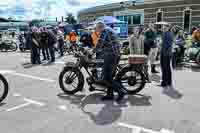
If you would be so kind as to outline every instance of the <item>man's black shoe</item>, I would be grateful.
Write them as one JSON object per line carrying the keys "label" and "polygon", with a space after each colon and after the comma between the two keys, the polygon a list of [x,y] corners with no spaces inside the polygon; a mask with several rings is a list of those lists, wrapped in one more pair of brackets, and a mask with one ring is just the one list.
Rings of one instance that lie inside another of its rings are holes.
{"label": "man's black shoe", "polygon": [[102,96],[101,100],[104,101],[114,100],[114,96],[111,96],[107,95],[103,97]]}
{"label": "man's black shoe", "polygon": [[55,60],[53,59],[49,62],[55,62]]}
{"label": "man's black shoe", "polygon": [[161,85],[162,87],[166,87],[168,85],[166,83],[162,82]]}
{"label": "man's black shoe", "polygon": [[125,95],[124,93],[120,93],[119,92],[118,97],[116,100],[118,103],[119,101],[120,103],[121,99],[122,101]]}

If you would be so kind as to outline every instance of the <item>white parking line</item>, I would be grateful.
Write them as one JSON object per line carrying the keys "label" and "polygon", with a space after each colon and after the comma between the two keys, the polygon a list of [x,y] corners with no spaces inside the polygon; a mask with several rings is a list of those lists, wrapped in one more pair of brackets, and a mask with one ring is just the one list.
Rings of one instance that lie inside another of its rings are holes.
{"label": "white parking line", "polygon": [[131,129],[132,129],[132,133],[139,133],[143,132],[148,133],[174,133],[176,132],[172,131],[166,129],[162,129],[159,131],[153,131],[152,129],[148,129],[141,127],[137,126],[124,123],[118,123],[118,126],[125,127]]}
{"label": "white parking line", "polygon": [[30,105],[31,104],[33,104],[28,102],[23,104],[7,109],[6,111],[8,112],[16,110]]}
{"label": "white parking line", "polygon": [[13,107],[6,110],[8,112],[16,110],[30,105],[33,104],[40,106],[44,106],[45,104],[37,101],[25,98],[24,97],[24,101],[26,101],[26,103]]}
{"label": "white parking line", "polygon": [[24,97],[24,101],[25,101],[29,103],[35,104],[40,106],[44,106],[45,104],[37,101],[25,98]]}
{"label": "white parking line", "polygon": [[66,111],[67,109],[68,108],[64,105],[60,105],[59,107],[58,105],[58,109],[63,110],[61,111]]}
{"label": "white parking line", "polygon": [[20,97],[22,95],[18,93],[13,93],[13,96],[16,97]]}
{"label": "white parking line", "polygon": [[10,73],[13,75],[24,77],[38,80],[50,82],[57,82],[55,80],[44,78],[34,76],[20,73]]}
{"label": "white parking line", "polygon": [[0,70],[0,73],[3,74],[7,74],[14,73],[16,71],[8,70]]}

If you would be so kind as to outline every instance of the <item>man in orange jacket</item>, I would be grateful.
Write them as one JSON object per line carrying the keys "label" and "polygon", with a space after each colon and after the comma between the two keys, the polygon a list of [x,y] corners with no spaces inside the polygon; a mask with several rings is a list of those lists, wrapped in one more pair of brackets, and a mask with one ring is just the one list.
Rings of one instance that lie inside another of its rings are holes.
{"label": "man in orange jacket", "polygon": [[96,31],[94,31],[91,36],[92,36],[93,44],[93,45],[95,49],[97,44],[99,37],[100,39],[100,33]]}
{"label": "man in orange jacket", "polygon": [[77,40],[77,36],[76,32],[72,30],[69,34],[69,37],[68,35],[70,43],[75,44]]}

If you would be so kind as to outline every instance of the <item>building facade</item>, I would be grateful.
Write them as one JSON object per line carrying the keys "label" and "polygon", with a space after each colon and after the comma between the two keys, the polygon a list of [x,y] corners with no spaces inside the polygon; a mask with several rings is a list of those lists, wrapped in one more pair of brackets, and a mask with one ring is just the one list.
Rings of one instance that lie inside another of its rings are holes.
{"label": "building facade", "polygon": [[96,20],[96,18],[103,16],[114,16],[120,20],[122,21],[126,21],[129,25],[129,27],[132,27],[136,25],[140,25],[144,23],[144,9],[140,8],[129,9],[131,6],[136,7],[139,5],[143,4],[144,2],[140,0],[136,1],[129,1],[121,3],[116,3],[100,6],[95,7],[83,10],[78,13],[78,19],[80,23],[84,23],[87,24]]}
{"label": "building facade", "polygon": [[189,30],[194,26],[198,26],[200,23],[200,0],[145,0],[144,5],[144,24],[151,23],[149,22],[154,22],[165,21],[173,24],[178,25],[184,28],[186,32],[187,31],[191,31]]}
{"label": "building facade", "polygon": [[87,9],[84,10],[79,12],[78,17],[80,23],[88,23],[94,21],[97,17],[104,16],[115,16],[119,19],[123,21],[127,21],[129,25],[129,27],[133,27],[140,24],[144,24],[153,23],[161,21],[165,21],[175,25],[178,25],[182,27],[187,31],[190,31],[191,28],[200,24],[200,0],[144,0],[143,2],[141,1],[138,2],[128,1],[124,3],[117,3],[100,6]]}

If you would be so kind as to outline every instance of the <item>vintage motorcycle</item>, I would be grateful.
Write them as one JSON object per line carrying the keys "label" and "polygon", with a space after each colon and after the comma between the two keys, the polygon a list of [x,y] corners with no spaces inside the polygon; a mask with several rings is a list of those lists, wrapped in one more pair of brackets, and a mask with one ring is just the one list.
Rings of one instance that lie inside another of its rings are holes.
{"label": "vintage motorcycle", "polygon": [[[104,88],[106,87],[102,81],[102,71],[101,67],[98,67],[103,65],[103,60],[98,59],[94,59],[92,58],[93,54],[90,54],[94,52],[90,52],[83,50],[82,50],[74,55],[77,57],[77,61],[75,63],[73,62],[67,62],[64,67],[59,77],[59,84],[64,93],[69,94],[74,94],[78,92],[83,90],[85,79],[84,75],[85,76],[86,74],[81,71],[83,67],[84,68],[89,77],[86,80],[89,86],[89,91],[105,91],[105,89],[95,89],[98,88]],[[133,65],[127,64],[129,65],[124,66],[118,65],[116,70],[114,74],[113,75],[113,79],[118,82],[127,93],[132,95],[137,93],[141,91],[144,87],[146,83],[146,80],[143,67],[139,67],[143,65]]]}
{"label": "vintage motorcycle", "polygon": [[200,65],[200,43],[194,43],[192,47],[187,50],[186,51],[186,57],[188,60],[192,60],[193,61],[199,65]]}
{"label": "vintage motorcycle", "polygon": [[7,52],[8,50],[15,51],[16,51],[18,47],[17,48],[17,43],[12,40],[7,40],[9,39],[6,40],[2,40],[0,44],[0,51],[4,51]]}
{"label": "vintage motorcycle", "polygon": [[0,103],[7,97],[8,93],[8,83],[4,76],[0,74]]}

